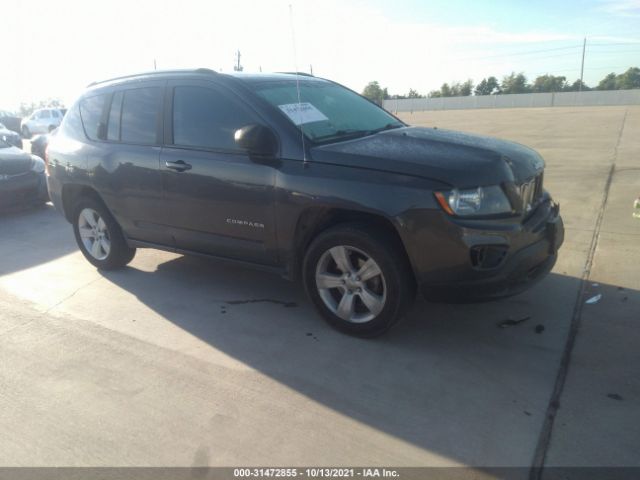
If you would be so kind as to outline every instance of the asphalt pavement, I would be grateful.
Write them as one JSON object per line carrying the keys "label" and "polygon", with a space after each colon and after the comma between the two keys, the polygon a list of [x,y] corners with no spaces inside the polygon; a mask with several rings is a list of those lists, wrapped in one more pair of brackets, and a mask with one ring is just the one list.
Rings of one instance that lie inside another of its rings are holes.
{"label": "asphalt pavement", "polygon": [[[640,308],[640,220],[632,218],[632,202],[640,193],[640,107],[568,108],[447,111],[403,115],[408,123],[471,131],[514,140],[536,148],[546,158],[545,186],[560,203],[567,236],[554,272],[531,290],[510,299],[473,305],[447,305],[418,301],[404,322],[380,339],[362,340],[345,336],[326,326],[307,301],[300,286],[268,274],[159,251],[140,250],[130,266],[118,272],[99,272],[78,253],[70,225],[51,207],[0,214],[0,429],[0,466],[243,466],[250,465],[509,466],[520,467],[524,479],[532,466],[640,465],[640,357],[638,325]],[[603,297],[593,305],[584,302],[600,293]],[[511,326],[503,327],[505,320],[525,320]]]}

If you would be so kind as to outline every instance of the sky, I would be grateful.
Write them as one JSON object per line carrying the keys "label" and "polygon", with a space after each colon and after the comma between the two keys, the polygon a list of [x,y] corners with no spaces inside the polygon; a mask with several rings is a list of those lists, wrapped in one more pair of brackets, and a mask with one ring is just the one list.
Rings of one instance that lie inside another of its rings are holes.
{"label": "sky", "polygon": [[461,81],[471,78],[476,83],[490,74],[499,78],[512,71],[525,73],[530,80],[545,73],[566,76],[571,82],[580,76],[583,37],[587,38],[584,79],[591,87],[609,72],[620,73],[632,66],[640,66],[640,0],[393,0],[238,0],[228,1],[206,0],[55,0],[3,0],[4,20],[2,42],[3,60],[0,72],[0,109],[16,110],[21,103],[60,97],[68,106],[91,81],[155,69],[164,69],[205,67],[224,72],[232,71],[237,49],[245,71],[312,71],[315,75],[332,79],[360,92],[369,81],[376,80],[392,94],[405,94],[411,88],[425,94],[446,82]]}

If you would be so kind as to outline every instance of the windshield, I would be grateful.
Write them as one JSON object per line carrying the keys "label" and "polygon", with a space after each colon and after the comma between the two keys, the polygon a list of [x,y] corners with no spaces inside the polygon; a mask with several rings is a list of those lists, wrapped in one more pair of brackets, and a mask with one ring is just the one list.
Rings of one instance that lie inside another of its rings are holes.
{"label": "windshield", "polygon": [[253,85],[254,91],[271,104],[279,109],[296,125],[300,125],[306,137],[317,143],[324,143],[373,134],[379,131],[404,126],[404,124],[377,106],[355,93],[343,87],[329,82],[313,80],[313,81],[299,79],[300,95],[299,103],[295,80],[272,81]]}

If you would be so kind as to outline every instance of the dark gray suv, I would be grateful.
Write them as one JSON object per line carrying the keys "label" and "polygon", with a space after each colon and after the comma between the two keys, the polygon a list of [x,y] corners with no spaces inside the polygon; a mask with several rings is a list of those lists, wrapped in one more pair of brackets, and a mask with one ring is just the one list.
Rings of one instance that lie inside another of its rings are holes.
{"label": "dark gray suv", "polygon": [[417,288],[429,298],[464,300],[494,298],[518,293],[552,269],[564,232],[559,210],[543,187],[544,160],[534,151],[516,143],[440,129],[411,127],[354,92],[331,81],[300,74],[222,74],[200,69],[139,74],[92,84],[69,111],[48,149],[48,185],[53,202],[72,224],[79,247],[91,264],[103,269],[119,268],[131,261],[137,248],[146,247],[231,260],[277,272],[290,279],[301,278],[312,302],[331,324],[347,333],[372,336],[384,332],[400,318],[412,302]]}

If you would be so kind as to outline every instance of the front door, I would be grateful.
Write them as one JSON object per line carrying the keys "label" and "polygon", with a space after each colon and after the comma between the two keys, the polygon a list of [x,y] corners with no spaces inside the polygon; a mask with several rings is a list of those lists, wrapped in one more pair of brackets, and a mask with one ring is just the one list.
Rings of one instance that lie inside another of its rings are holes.
{"label": "front door", "polygon": [[263,123],[255,112],[232,92],[224,87],[205,81],[170,81],[166,96],[165,136],[169,145],[162,148],[160,163],[162,174],[167,218],[165,222],[172,234],[177,248],[224,257],[266,264],[275,264],[274,184],[275,164],[255,163],[244,150],[237,148],[233,136],[237,129],[252,123]]}

